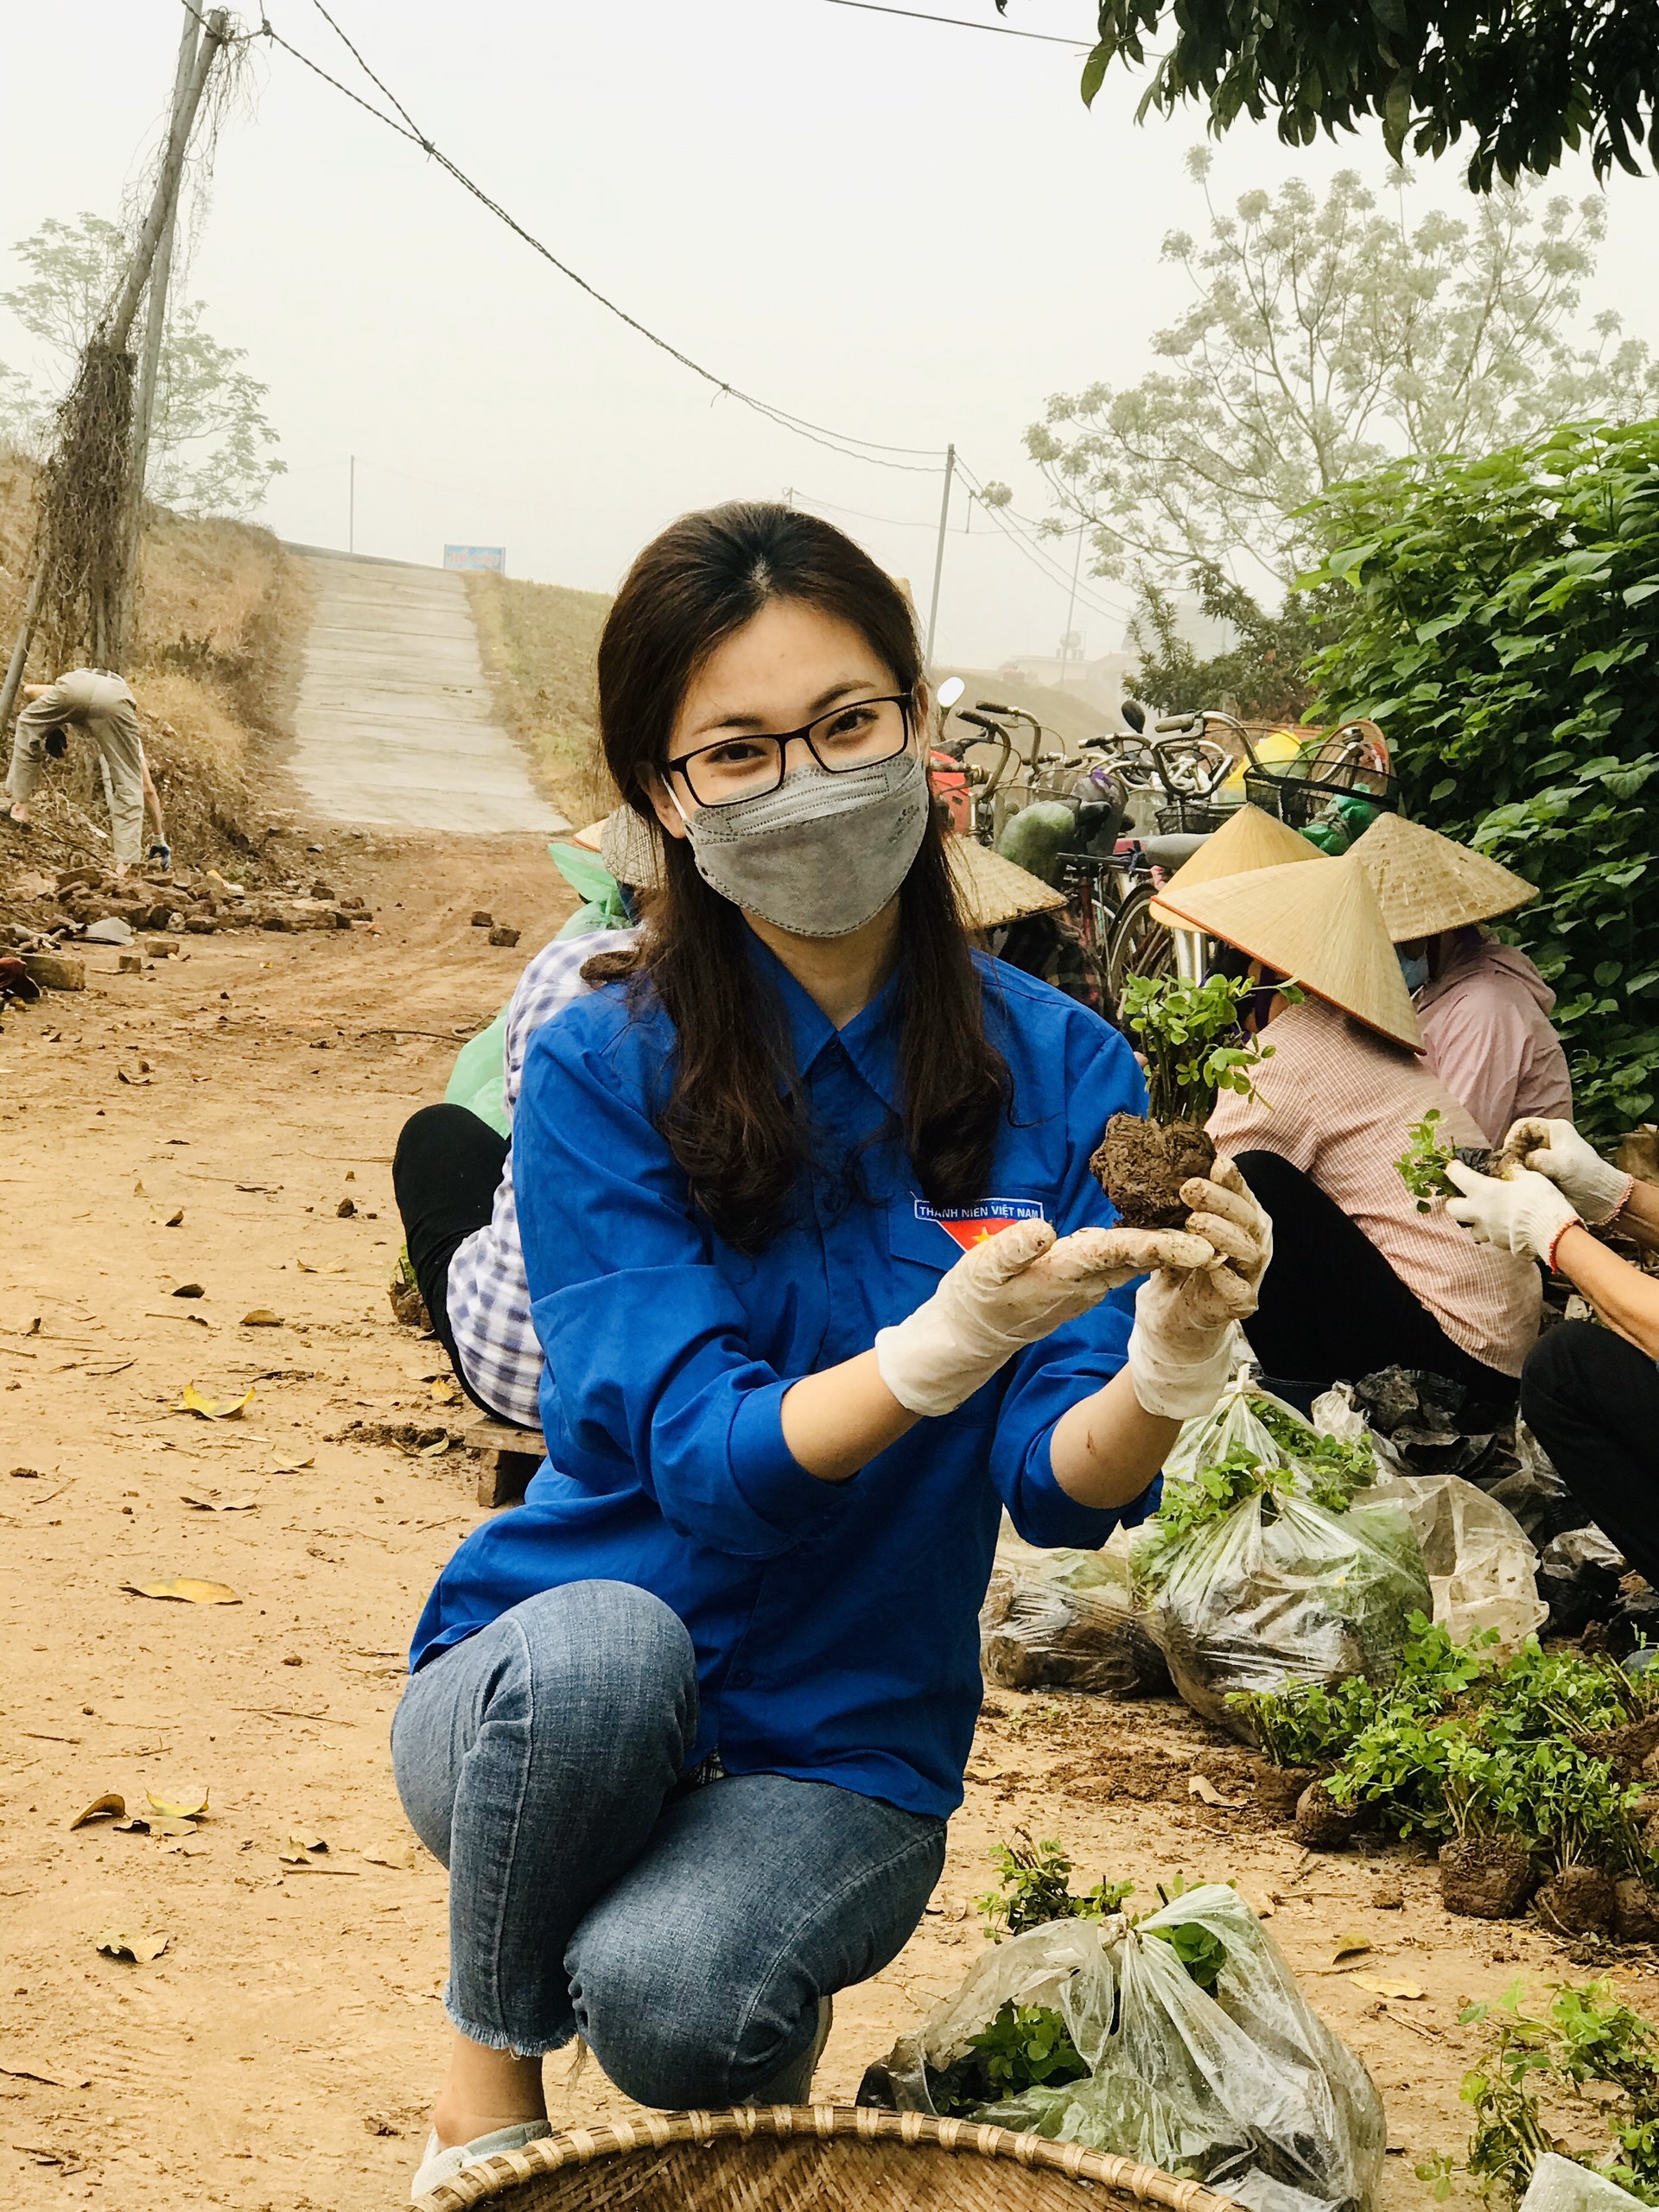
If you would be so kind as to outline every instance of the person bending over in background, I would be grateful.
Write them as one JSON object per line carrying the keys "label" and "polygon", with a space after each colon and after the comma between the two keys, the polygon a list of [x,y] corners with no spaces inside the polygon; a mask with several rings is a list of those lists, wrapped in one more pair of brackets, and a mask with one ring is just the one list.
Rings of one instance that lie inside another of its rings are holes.
{"label": "person bending over in background", "polygon": [[[1264,868],[1160,893],[1160,901],[1230,948],[1257,984],[1246,1021],[1272,1053],[1254,1072],[1255,1096],[1224,1093],[1208,1126],[1216,1144],[1230,1154],[1274,1224],[1275,1253],[1256,1312],[1244,1325],[1253,1351],[1276,1389],[1306,1408],[1320,1389],[1395,1363],[1435,1372],[1462,1386],[1474,1407],[1512,1407],[1523,1361],[1536,1338],[1541,1302],[1537,1269],[1504,1253],[1475,1250],[1439,1208],[1420,1214],[1396,1168],[1413,1126],[1434,1109],[1451,1143],[1484,1151],[1483,1132],[1416,1056],[1418,1024],[1370,881],[1352,855]],[[1278,987],[1290,977],[1305,994],[1296,1004]]]}
{"label": "person bending over in background", "polygon": [[609,610],[598,654],[601,731],[613,780],[664,843],[665,886],[638,942],[601,963],[613,978],[536,1032],[514,1116],[515,1192],[533,1316],[546,1356],[541,1405],[549,1455],[522,1504],[474,1532],[443,1570],[416,1630],[391,1752],[410,1823],[450,1872],[450,2065],[416,2193],[546,2133],[542,2058],[581,2035],[624,2094],[666,2108],[804,2101],[836,1991],[868,1979],[900,1950],[938,1877],[982,1693],[976,1627],[1004,1506],[1030,1542],[1096,1547],[1124,1517],[1137,1519],[1181,1420],[1217,1402],[1269,1253],[1268,1224],[1227,1163],[1184,1185],[1188,1232],[1119,1229],[1088,1161],[1113,1111],[1144,1111],[1144,1084],[1126,1042],[1090,1010],[970,948],[925,780],[928,698],[912,613],[892,578],[833,525],[784,506],[741,504],[682,518],[641,554]]}
{"label": "person bending over in background", "polygon": [[67,730],[79,729],[95,748],[111,822],[114,871],[118,877],[141,858],[144,813],[149,811],[155,829],[149,855],[166,865],[170,859],[160,802],[147,765],[134,695],[122,678],[108,671],[83,668],[67,672],[51,684],[22,686],[26,705],[18,717],[6,788],[13,799],[10,818],[26,827],[30,820],[29,802],[39,785],[44,758],[61,759],[67,753]]}
{"label": "person bending over in background", "polygon": [[1487,857],[1416,823],[1383,813],[1351,849],[1372,883],[1418,1012],[1427,1066],[1472,1116],[1491,1147],[1500,1146],[1513,1122],[1521,1117],[1573,1118],[1571,1080],[1561,1041],[1550,1021],[1555,995],[1526,954],[1497,940],[1481,925],[1535,898],[1537,888]]}
{"label": "person bending over in background", "polygon": [[1504,1154],[1524,1163],[1501,1180],[1453,1162],[1446,1171],[1462,1195],[1447,1202],[1446,1212],[1484,1243],[1553,1268],[1570,1281],[1603,1319],[1564,1321],[1545,1332],[1526,1361],[1521,1384],[1521,1411],[1574,1497],[1635,1568],[1659,1585],[1659,1280],[1609,1250],[1589,1230],[1613,1225],[1646,1249],[1659,1249],[1659,1190],[1613,1167],[1564,1119],[1518,1121],[1505,1140]]}

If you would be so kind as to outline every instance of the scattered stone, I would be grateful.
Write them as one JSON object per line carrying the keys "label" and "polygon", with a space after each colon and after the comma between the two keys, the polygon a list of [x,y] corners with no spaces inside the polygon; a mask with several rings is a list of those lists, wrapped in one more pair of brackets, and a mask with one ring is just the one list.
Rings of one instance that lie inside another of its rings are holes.
{"label": "scattered stone", "polygon": [[354,1200],[349,1198],[344,1198],[340,1203],[336,1210],[336,1218],[349,1218],[355,1215],[357,1211]]}
{"label": "scattered stone", "polygon": [[332,902],[335,899],[336,895],[333,887],[319,879],[312,883],[310,896],[317,899]]}
{"label": "scattered stone", "polygon": [[58,873],[55,879],[55,890],[60,896],[74,888],[95,888],[102,880],[102,871],[99,868],[85,866]]}
{"label": "scattered stone", "polygon": [[141,974],[144,965],[143,957],[139,952],[123,950],[118,954],[118,972],[121,974]]}
{"label": "scattered stone", "polygon": [[360,896],[352,895],[341,898],[339,902],[341,907],[357,912],[361,912],[365,908],[365,902]]}
{"label": "scattered stone", "polygon": [[1534,1901],[1535,1912],[1546,1928],[1563,1936],[1611,1933],[1619,1904],[1614,1878],[1599,1868],[1575,1864],[1557,1873],[1538,1891]]}
{"label": "scattered stone", "polygon": [[1441,1848],[1439,1859],[1441,1896],[1447,1910],[1465,1916],[1489,1919],[1515,1918],[1522,1911],[1537,1880],[1529,1855],[1522,1847],[1496,1837],[1450,1841]]}
{"label": "scattered stone", "polygon": [[1319,1852],[1345,1848],[1361,1824],[1359,1810],[1338,1807],[1319,1779],[1308,1783],[1297,1802],[1294,1823],[1297,1840],[1307,1849]]}
{"label": "scattered stone", "polygon": [[179,949],[176,939],[169,936],[150,936],[142,941],[141,950],[150,958],[160,960],[172,957]]}
{"label": "scattered stone", "polygon": [[395,1319],[400,1325],[425,1332],[431,1329],[430,1318],[418,1287],[402,1284],[395,1281],[389,1287],[389,1297]]}
{"label": "scattered stone", "polygon": [[1257,1807],[1265,1814],[1287,1821],[1295,1820],[1299,1801],[1310,1786],[1319,1779],[1319,1770],[1309,1767],[1280,1767],[1268,1764],[1256,1775],[1255,1793]]}
{"label": "scattered stone", "polygon": [[281,912],[273,912],[264,916],[259,925],[264,930],[280,932],[292,931],[295,925]]}
{"label": "scattered stone", "polygon": [[1373,1893],[1371,1902],[1373,1910],[1390,1911],[1403,1910],[1405,1904],[1404,1892],[1397,1884],[1385,1882],[1380,1885]]}
{"label": "scattered stone", "polygon": [[209,913],[191,914],[182,924],[186,932],[194,934],[210,934],[217,932],[219,925],[215,918]]}
{"label": "scattered stone", "polygon": [[86,987],[86,968],[84,961],[72,956],[48,952],[32,952],[23,954],[25,969],[31,980],[42,987],[66,991],[83,991]]}
{"label": "scattered stone", "polygon": [[192,1300],[202,1298],[205,1294],[204,1287],[198,1283],[192,1282],[177,1287],[172,1294],[175,1297]]}
{"label": "scattered stone", "polygon": [[476,910],[472,916],[471,927],[489,929],[493,926],[493,918],[492,913],[486,910]]}
{"label": "scattered stone", "polygon": [[518,930],[503,925],[497,925],[491,928],[488,934],[489,945],[511,949],[517,946],[520,933]]}

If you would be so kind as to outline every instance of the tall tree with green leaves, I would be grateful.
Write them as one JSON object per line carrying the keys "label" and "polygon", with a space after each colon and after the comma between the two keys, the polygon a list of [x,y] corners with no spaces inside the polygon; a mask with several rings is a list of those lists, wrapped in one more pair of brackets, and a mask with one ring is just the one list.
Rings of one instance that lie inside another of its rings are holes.
{"label": "tall tree with green leaves", "polygon": [[1376,117],[1389,155],[1440,156],[1469,132],[1474,143],[1467,175],[1474,189],[1553,169],[1568,151],[1587,149],[1599,175],[1617,164],[1637,174],[1643,148],[1659,166],[1654,105],[1659,94],[1659,0],[1375,0],[1346,8],[1325,0],[1097,0],[1098,40],[1083,71],[1082,97],[1090,103],[1114,65],[1157,65],[1140,110],[1171,112],[1189,101],[1207,106],[1211,130],[1222,133],[1241,112],[1256,120],[1276,113],[1280,138],[1296,146]]}
{"label": "tall tree with green leaves", "polygon": [[1103,383],[1055,398],[1026,440],[1060,505],[1093,524],[1094,574],[1113,575],[1146,567],[1166,574],[1249,553],[1288,586],[1310,559],[1307,503],[1401,453],[1480,453],[1526,437],[1551,423],[1592,414],[1630,421],[1659,410],[1659,364],[1610,310],[1579,324],[1581,292],[1606,229],[1603,203],[1503,188],[1459,218],[1436,209],[1408,222],[1408,177],[1396,169],[1379,196],[1351,169],[1338,173],[1321,200],[1302,181],[1243,194],[1230,213],[1211,197],[1209,152],[1188,156],[1208,213],[1207,239],[1173,230],[1162,251],[1192,281],[1192,304],[1151,342],[1163,365],[1122,391]]}
{"label": "tall tree with green leaves", "polygon": [[[264,411],[268,388],[243,368],[245,352],[219,344],[203,326],[204,302],[180,299],[170,308],[160,362],[146,494],[159,504],[186,513],[245,516],[257,510],[271,477],[285,467],[272,450],[279,438]],[[0,297],[24,330],[61,358],[67,378],[86,340],[110,308],[125,273],[130,245],[120,227],[93,213],[83,212],[73,224],[49,219],[14,249],[29,273],[25,282]],[[39,446],[50,423],[54,397],[0,363],[0,439],[30,452]]]}

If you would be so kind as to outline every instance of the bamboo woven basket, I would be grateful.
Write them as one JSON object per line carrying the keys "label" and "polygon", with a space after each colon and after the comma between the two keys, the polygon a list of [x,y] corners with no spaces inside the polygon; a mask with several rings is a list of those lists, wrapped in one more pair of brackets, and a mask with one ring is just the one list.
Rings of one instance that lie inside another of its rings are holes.
{"label": "bamboo woven basket", "polygon": [[988,2126],[862,2108],[823,2106],[646,2115],[608,2126],[576,2129],[482,2162],[417,2201],[416,2212],[462,2212],[486,2203],[501,2212],[1128,2212],[1128,2208],[1157,2206],[1167,2212],[1238,2212],[1229,2198],[1129,2160]]}

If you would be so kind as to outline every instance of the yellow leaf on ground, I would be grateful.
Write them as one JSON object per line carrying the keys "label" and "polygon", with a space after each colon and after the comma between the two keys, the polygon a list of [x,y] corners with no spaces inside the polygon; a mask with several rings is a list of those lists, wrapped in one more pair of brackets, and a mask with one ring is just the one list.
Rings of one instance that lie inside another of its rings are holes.
{"label": "yellow leaf on ground", "polygon": [[447,1435],[429,1445],[419,1448],[416,1456],[429,1457],[440,1456],[447,1452],[450,1446],[450,1439]]}
{"label": "yellow leaf on ground", "polygon": [[168,1581],[143,1585],[123,1585],[123,1588],[130,1592],[159,1599],[172,1599],[202,1605],[240,1604],[240,1598],[230,1586],[184,1575]]}
{"label": "yellow leaf on ground", "polygon": [[1209,1807],[1227,1809],[1237,1809],[1243,1805],[1243,1800],[1225,1797],[1203,1774],[1194,1773],[1188,1777],[1188,1793]]}
{"label": "yellow leaf on ground", "polygon": [[287,1840],[291,1849],[302,1853],[326,1853],[329,1847],[324,1840],[308,1831],[291,1831]]}
{"label": "yellow leaf on ground", "polygon": [[246,1327],[279,1327],[283,1325],[281,1317],[270,1308],[262,1307],[253,1309],[245,1315],[241,1325]]}
{"label": "yellow leaf on ground", "polygon": [[319,1272],[319,1268],[302,1259],[296,1258],[296,1265],[298,1271],[308,1273]]}
{"label": "yellow leaf on ground", "polygon": [[209,1791],[193,1792],[175,1801],[162,1798],[151,1792],[146,1792],[146,1801],[150,1811],[165,1818],[195,1819],[206,1815],[209,1808]]}
{"label": "yellow leaf on ground", "polygon": [[1332,1955],[1332,1964],[1338,1964],[1344,1959],[1369,1952],[1372,1948],[1371,1940],[1361,1931],[1351,1929],[1338,1933],[1335,1938]]}
{"label": "yellow leaf on ground", "polygon": [[126,1810],[124,1799],[118,1794],[111,1793],[99,1797],[88,1805],[68,1824],[72,1831],[98,1820],[123,1817]]}
{"label": "yellow leaf on ground", "polygon": [[1385,1999],[1421,1999],[1426,1996],[1426,1991],[1420,1986],[1408,1980],[1377,1976],[1355,1974],[1347,1977],[1351,1985]]}
{"label": "yellow leaf on ground", "polygon": [[160,1933],[133,1935],[116,1930],[105,1930],[99,1936],[97,1947],[99,1952],[113,1957],[141,1963],[156,1960],[167,1948],[170,1939],[168,1935]]}
{"label": "yellow leaf on ground", "polygon": [[152,1816],[148,1822],[149,1834],[159,1838],[178,1840],[194,1837],[198,1834],[197,1823],[191,1819]]}
{"label": "yellow leaf on ground", "polygon": [[251,1386],[242,1397],[236,1399],[215,1399],[207,1396],[193,1383],[188,1383],[182,1392],[179,1409],[191,1412],[205,1419],[224,1420],[238,1416],[255,1396],[255,1389]]}
{"label": "yellow leaf on ground", "polygon": [[204,1497],[191,1494],[181,1494],[181,1502],[196,1510],[222,1512],[247,1510],[255,1509],[260,1501],[251,1497],[228,1500],[221,1500],[215,1497]]}
{"label": "yellow leaf on ground", "polygon": [[460,1402],[461,1393],[457,1385],[448,1378],[440,1376],[433,1380],[429,1386],[429,1395],[435,1403],[451,1404]]}

